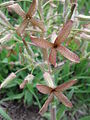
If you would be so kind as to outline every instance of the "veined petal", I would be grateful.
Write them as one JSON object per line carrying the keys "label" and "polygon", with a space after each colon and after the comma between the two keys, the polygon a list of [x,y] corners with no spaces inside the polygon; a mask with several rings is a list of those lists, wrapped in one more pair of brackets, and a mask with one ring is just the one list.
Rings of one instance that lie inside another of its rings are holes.
{"label": "veined petal", "polygon": [[59,91],[57,92],[62,91],[63,91],[69,88],[77,82],[77,80],[71,80],[69,81],[64,83],[60,85],[55,88],[55,91]]}
{"label": "veined petal", "polygon": [[52,47],[53,45],[53,43],[49,42],[46,40],[42,38],[38,38],[31,36],[30,37],[32,42],[38,46],[42,48],[48,49]]}
{"label": "veined petal", "polygon": [[23,21],[19,27],[18,27],[16,31],[19,36],[22,35],[24,31],[27,26],[28,22],[28,19],[27,19],[23,20]]}
{"label": "veined petal", "polygon": [[33,0],[33,2],[31,4],[29,9],[27,13],[27,16],[31,17],[35,14],[37,7],[37,3],[38,5],[37,0]]}
{"label": "veined petal", "polygon": [[25,18],[26,14],[20,6],[20,5],[16,3],[17,4],[15,4],[8,6],[9,9],[14,11],[15,12],[20,16],[23,18]]}
{"label": "veined petal", "polygon": [[68,36],[72,28],[73,22],[74,21],[70,20],[67,22],[66,23],[59,33],[59,34],[56,39],[55,42],[56,45],[58,45],[63,42],[65,41],[65,40]]}
{"label": "veined petal", "polygon": [[43,106],[40,110],[39,113],[42,115],[47,111],[48,105],[52,102],[53,98],[53,93],[51,94],[50,95],[46,101]]}
{"label": "veined petal", "polygon": [[55,66],[56,64],[56,56],[57,52],[55,48],[52,48],[49,56],[49,60],[51,64]]}
{"label": "veined petal", "polygon": [[31,22],[33,26],[39,27],[42,31],[45,31],[44,23],[38,19],[36,19],[32,17],[30,20],[30,22]]}
{"label": "veined petal", "polygon": [[53,89],[52,88],[45,85],[40,85],[40,84],[36,86],[39,91],[40,92],[44,94],[50,94]]}
{"label": "veined petal", "polygon": [[72,107],[72,104],[64,94],[60,92],[61,93],[57,92],[54,92],[55,95],[59,100],[61,102],[66,106],[70,108]]}
{"label": "veined petal", "polygon": [[79,57],[74,53],[70,51],[70,50],[65,47],[61,45],[56,49],[62,54],[62,55],[68,59],[73,62],[79,63],[80,61]]}

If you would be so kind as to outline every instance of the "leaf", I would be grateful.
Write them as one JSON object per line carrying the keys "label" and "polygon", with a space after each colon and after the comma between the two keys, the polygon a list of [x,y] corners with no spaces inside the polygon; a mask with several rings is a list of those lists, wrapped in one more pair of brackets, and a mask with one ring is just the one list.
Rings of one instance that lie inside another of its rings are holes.
{"label": "leaf", "polygon": [[79,119],[80,120],[90,120],[90,116],[86,116]]}
{"label": "leaf", "polygon": [[24,93],[19,93],[21,94],[11,95],[8,97],[1,100],[0,99],[0,103],[5,102],[3,101],[15,100],[21,99],[23,97]]}
{"label": "leaf", "polygon": [[3,108],[0,107],[0,111],[1,117],[2,115],[4,119],[7,120],[12,120],[9,116],[3,109]]}
{"label": "leaf", "polygon": [[26,105],[31,105],[33,101],[33,97],[31,93],[30,92],[26,90],[25,92],[24,99],[24,103],[28,104]]}
{"label": "leaf", "polygon": [[61,105],[57,112],[56,119],[59,120],[60,120],[63,115],[64,115],[66,108],[64,105]]}
{"label": "leaf", "polygon": [[47,49],[52,47],[53,45],[53,44],[42,38],[38,38],[31,36],[30,37],[31,41],[36,45],[42,48],[43,48]]}
{"label": "leaf", "polygon": [[63,56],[73,62],[79,63],[80,61],[79,57],[74,53],[70,51],[70,50],[65,47],[61,45],[56,49],[63,55]]}
{"label": "leaf", "polygon": [[26,85],[31,94],[34,96],[38,104],[39,108],[41,108],[41,103],[39,101],[38,97],[34,92],[32,85],[28,84]]}

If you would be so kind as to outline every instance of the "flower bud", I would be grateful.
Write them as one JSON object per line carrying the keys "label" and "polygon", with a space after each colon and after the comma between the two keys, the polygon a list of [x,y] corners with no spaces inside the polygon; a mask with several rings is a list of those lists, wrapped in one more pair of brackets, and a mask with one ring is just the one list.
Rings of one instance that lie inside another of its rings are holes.
{"label": "flower bud", "polygon": [[15,77],[16,79],[16,77],[15,73],[11,73],[2,83],[0,86],[0,89],[6,87],[8,83],[9,84]]}
{"label": "flower bud", "polygon": [[24,81],[20,84],[20,89],[24,89],[25,85],[28,83],[32,83],[32,81],[34,78],[35,77],[31,74],[29,74],[25,77]]}
{"label": "flower bud", "polygon": [[45,71],[44,75],[43,75],[46,82],[49,87],[54,88],[55,86],[53,82],[53,80],[50,74],[46,72]]}

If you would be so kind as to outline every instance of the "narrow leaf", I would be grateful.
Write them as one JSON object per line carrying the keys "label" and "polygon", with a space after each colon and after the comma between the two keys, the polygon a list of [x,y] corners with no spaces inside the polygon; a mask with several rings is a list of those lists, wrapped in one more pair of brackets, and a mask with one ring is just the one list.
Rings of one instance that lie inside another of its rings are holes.
{"label": "narrow leaf", "polygon": [[[12,120],[9,116],[3,109],[3,108],[0,107],[0,115],[4,116],[3,117],[3,119],[8,120]],[[1,118],[1,117],[0,116],[0,118]]]}

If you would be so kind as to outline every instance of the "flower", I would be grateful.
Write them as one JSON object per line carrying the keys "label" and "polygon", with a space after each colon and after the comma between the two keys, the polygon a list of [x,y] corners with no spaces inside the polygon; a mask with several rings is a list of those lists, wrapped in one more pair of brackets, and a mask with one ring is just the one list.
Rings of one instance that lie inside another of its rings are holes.
{"label": "flower", "polygon": [[17,14],[23,18],[23,22],[21,24],[18,28],[17,30],[17,34],[19,35],[23,34],[23,33],[29,22],[31,22],[33,26],[37,26],[38,27],[42,30],[45,31],[45,29],[42,21],[41,21],[37,19],[33,18],[33,16],[35,13],[37,9],[37,0],[33,0],[32,4],[31,4],[27,13],[26,14],[20,6],[18,5],[20,4],[16,4],[18,3],[8,6],[8,9],[11,10],[15,11]]}
{"label": "flower", "polygon": [[58,86],[54,88],[49,87],[45,85],[40,85],[42,84],[38,85],[37,84],[37,88],[41,93],[45,94],[49,94],[49,97],[48,98],[41,109],[40,109],[39,113],[42,115],[46,112],[49,104],[53,101],[54,95],[58,98],[59,102],[60,101],[66,106],[70,108],[72,107],[72,104],[68,99],[62,92],[70,87],[77,82],[76,80],[73,80],[69,81]]}
{"label": "flower", "polygon": [[49,49],[51,49],[50,56],[49,54],[49,59],[50,63],[54,65],[55,67],[56,61],[56,55],[58,50],[64,57],[65,57],[70,60],[74,62],[79,63],[80,59],[79,58],[76,54],[72,52],[68,49],[66,47],[62,46],[62,43],[65,41],[69,34],[71,30],[73,23],[73,22],[74,21],[70,20],[67,22],[66,23],[59,33],[59,34],[56,39],[54,43],[49,42],[44,39],[40,38],[35,38],[37,37],[30,36],[32,42],[38,46],[42,48]]}

